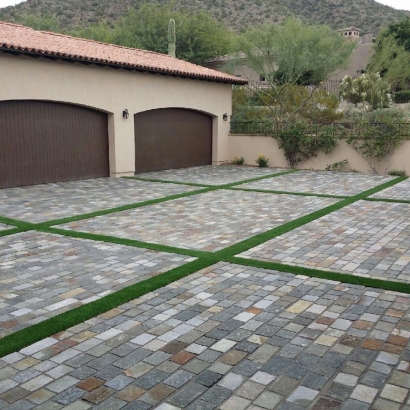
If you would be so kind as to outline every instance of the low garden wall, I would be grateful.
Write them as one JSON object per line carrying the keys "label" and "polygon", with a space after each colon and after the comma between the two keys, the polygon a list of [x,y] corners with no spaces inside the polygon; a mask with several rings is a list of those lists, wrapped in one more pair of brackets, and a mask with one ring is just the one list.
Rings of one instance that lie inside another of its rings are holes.
{"label": "low garden wall", "polygon": [[[255,159],[261,154],[269,157],[269,167],[287,167],[287,163],[282,151],[278,146],[276,140],[269,136],[260,135],[230,134],[229,139],[228,151],[229,155],[227,159],[232,160],[235,156],[244,158],[247,165],[256,165]],[[344,171],[354,170],[364,173],[371,173],[370,167],[364,159],[351,147],[342,139],[336,149],[329,154],[319,153],[318,156],[298,164],[297,169],[305,169],[324,170],[328,165],[348,159],[348,165],[343,168]],[[391,158],[388,170],[405,170],[410,176],[410,140],[407,140],[395,150]],[[385,165],[382,161],[379,168],[379,173],[383,174],[385,169]]]}

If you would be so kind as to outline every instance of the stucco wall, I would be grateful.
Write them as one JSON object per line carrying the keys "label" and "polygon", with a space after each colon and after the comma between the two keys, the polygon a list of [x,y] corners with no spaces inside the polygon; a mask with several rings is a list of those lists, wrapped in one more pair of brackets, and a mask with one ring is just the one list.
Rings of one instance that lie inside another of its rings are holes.
{"label": "stucco wall", "polygon": [[[256,165],[255,160],[260,154],[270,157],[269,166],[274,167],[287,167],[287,163],[282,151],[278,146],[276,140],[268,136],[234,135],[229,135],[229,147],[228,156],[231,161],[235,156],[244,158],[246,163],[250,165]],[[341,140],[337,148],[328,155],[321,153],[317,156],[298,165],[298,169],[305,169],[324,170],[326,166],[347,159],[349,164],[343,170],[356,170],[365,173],[371,173],[370,167],[364,159],[352,148],[345,142],[345,141]],[[410,175],[410,141],[406,141],[393,153],[389,166],[389,170],[406,170]],[[383,174],[385,167],[381,163],[379,173]]]}
{"label": "stucco wall", "polygon": [[[192,109],[204,112],[213,116],[213,162],[218,163],[227,160],[229,123],[222,119],[223,113],[231,114],[231,85],[218,83],[142,73],[83,64],[52,61],[42,58],[36,59],[22,56],[18,57],[0,53],[0,100],[46,100],[77,104],[105,111],[109,114],[110,171],[112,176],[133,175],[135,168],[134,127],[133,114],[153,109],[174,107]],[[123,109],[128,109],[130,115],[128,119],[121,118]]]}

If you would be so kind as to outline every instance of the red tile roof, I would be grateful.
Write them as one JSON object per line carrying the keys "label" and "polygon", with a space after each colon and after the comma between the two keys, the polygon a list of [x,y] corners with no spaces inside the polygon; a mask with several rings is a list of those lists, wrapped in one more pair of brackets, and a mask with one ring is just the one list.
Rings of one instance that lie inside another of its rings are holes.
{"label": "red tile roof", "polygon": [[113,45],[90,40],[72,37],[50,32],[36,31],[28,27],[8,23],[0,22],[0,50],[11,50],[31,54],[82,61],[100,64],[110,65],[169,75],[236,84],[244,84],[248,81],[227,74],[180,60],[165,54]]}

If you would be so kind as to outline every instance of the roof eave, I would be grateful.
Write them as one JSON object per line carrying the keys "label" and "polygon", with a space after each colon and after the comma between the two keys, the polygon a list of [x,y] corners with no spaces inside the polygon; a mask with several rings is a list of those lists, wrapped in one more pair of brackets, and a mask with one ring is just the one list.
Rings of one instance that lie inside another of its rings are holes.
{"label": "roof eave", "polygon": [[88,65],[93,64],[100,66],[106,66],[119,69],[120,68],[132,71],[144,72],[152,74],[157,74],[206,81],[229,84],[244,85],[248,83],[247,80],[241,79],[220,78],[198,74],[192,74],[181,72],[177,70],[170,70],[154,68],[149,66],[145,66],[119,62],[115,62],[94,58],[89,58],[82,56],[73,56],[68,54],[55,52],[42,52],[38,50],[29,50],[22,48],[15,47],[2,44],[0,47],[0,51],[13,54],[24,55],[37,58],[42,57],[54,60],[60,60],[70,62],[77,62]]}

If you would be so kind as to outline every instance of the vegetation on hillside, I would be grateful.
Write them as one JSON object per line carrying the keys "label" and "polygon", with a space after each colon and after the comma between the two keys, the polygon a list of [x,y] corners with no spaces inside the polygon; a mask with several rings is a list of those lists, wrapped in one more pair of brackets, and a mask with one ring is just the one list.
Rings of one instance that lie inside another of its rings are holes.
{"label": "vegetation on hillside", "polygon": [[362,29],[362,33],[378,33],[383,26],[397,22],[405,16],[410,16],[409,12],[399,11],[371,0],[225,0],[156,0],[124,0],[120,1],[100,0],[29,0],[16,6],[0,9],[0,20],[15,22],[19,22],[21,17],[28,14],[42,16],[52,15],[58,19],[62,28],[67,29],[72,29],[79,26],[85,27],[105,20],[109,26],[127,13],[130,7],[138,8],[144,3],[170,5],[176,10],[205,11],[228,27],[241,32],[252,26],[270,23],[278,24],[291,16],[300,18],[306,22],[329,25],[332,29],[338,29],[353,25]]}
{"label": "vegetation on hillside", "polygon": [[397,86],[410,86],[410,18],[405,18],[398,23],[389,25],[386,29],[381,32],[377,38],[376,43],[375,52],[369,64],[368,69],[374,72],[380,72],[381,76],[389,83]]}

